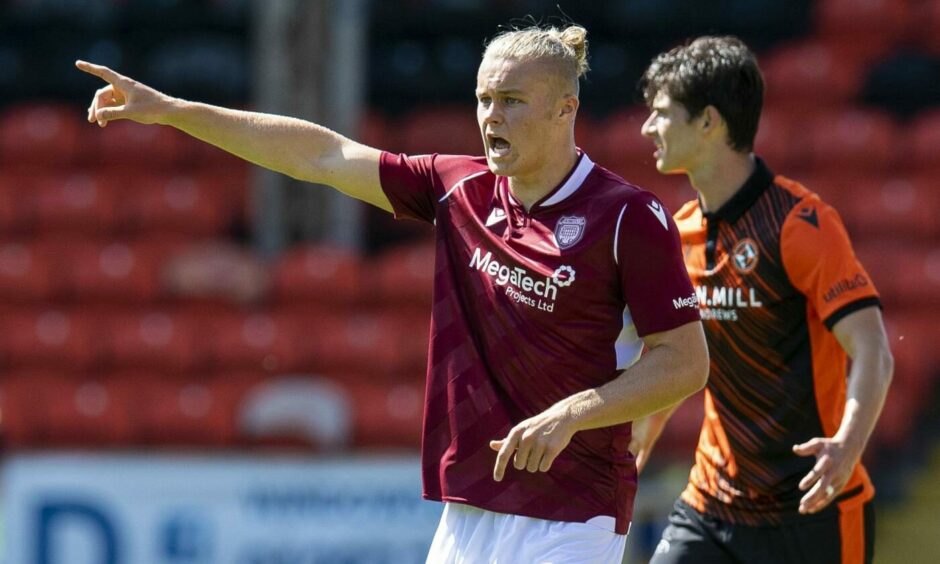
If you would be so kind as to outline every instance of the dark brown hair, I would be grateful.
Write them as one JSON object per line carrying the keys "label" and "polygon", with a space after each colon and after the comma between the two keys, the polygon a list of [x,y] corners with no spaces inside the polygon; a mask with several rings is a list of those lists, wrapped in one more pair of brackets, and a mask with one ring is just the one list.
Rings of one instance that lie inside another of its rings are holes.
{"label": "dark brown hair", "polygon": [[647,105],[651,105],[656,95],[662,92],[685,107],[692,118],[697,117],[709,104],[716,108],[727,124],[730,146],[739,151],[752,151],[763,103],[763,79],[754,55],[740,39],[732,36],[703,36],[683,46],[676,47],[655,57],[641,79],[640,86]]}

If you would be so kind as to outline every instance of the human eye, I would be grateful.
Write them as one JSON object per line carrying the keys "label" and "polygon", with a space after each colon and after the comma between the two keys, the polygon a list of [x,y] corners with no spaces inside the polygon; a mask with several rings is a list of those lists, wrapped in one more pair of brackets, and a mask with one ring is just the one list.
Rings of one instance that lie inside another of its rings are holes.
{"label": "human eye", "polygon": [[518,98],[510,96],[509,96],[505,98],[505,102],[507,106],[514,106],[522,103],[522,101]]}
{"label": "human eye", "polygon": [[478,98],[478,103],[481,105],[485,106],[489,106],[492,101],[491,97],[487,95],[480,95],[476,98]]}

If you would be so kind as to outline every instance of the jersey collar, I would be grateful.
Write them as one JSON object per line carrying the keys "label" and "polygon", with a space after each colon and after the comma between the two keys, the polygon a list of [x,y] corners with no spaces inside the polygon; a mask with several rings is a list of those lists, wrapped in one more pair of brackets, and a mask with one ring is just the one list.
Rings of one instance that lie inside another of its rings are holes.
{"label": "jersey collar", "polygon": [[[733,223],[746,213],[773,182],[774,175],[761,158],[757,157],[755,169],[750,176],[734,196],[716,211],[702,213],[706,220],[719,220],[729,223]],[[701,201],[699,205],[701,210]]]}

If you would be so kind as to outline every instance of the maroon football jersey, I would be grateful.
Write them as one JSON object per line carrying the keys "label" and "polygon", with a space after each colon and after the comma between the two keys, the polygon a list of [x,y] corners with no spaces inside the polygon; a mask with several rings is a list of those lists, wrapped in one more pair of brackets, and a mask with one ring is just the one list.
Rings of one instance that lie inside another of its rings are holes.
{"label": "maroon football jersey", "polygon": [[670,215],[655,197],[594,164],[584,153],[566,179],[528,211],[512,196],[507,179],[490,173],[485,158],[439,155],[413,157],[383,153],[380,168],[382,186],[398,217],[418,219],[436,225],[436,260],[422,449],[424,496],[429,499],[464,503],[492,511],[559,521],[584,522],[596,516],[613,516],[618,534],[627,533],[637,484],[634,457],[629,451],[631,424],[578,432],[547,473],[518,471],[510,464],[501,483],[492,478],[496,455],[487,443],[505,437],[514,425],[577,392],[606,384],[639,358],[643,345],[640,336],[672,329],[699,319],[698,305],[682,259],[677,229]]}

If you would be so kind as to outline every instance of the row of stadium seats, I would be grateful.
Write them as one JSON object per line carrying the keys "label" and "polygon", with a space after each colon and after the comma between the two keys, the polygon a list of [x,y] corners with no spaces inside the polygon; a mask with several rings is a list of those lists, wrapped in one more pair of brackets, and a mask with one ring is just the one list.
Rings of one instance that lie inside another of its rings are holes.
{"label": "row of stadium seats", "polygon": [[114,240],[51,240],[0,242],[0,300],[7,303],[61,302],[70,303],[138,304],[176,302],[237,302],[239,296],[224,292],[243,283],[257,286],[258,291],[248,296],[258,301],[287,305],[299,303],[373,306],[378,303],[430,305],[434,247],[426,242],[393,248],[372,259],[367,259],[351,251],[321,246],[296,246],[268,265],[247,250],[232,250],[232,261],[225,258],[226,249],[215,245],[172,239],[146,239],[131,243]]}
{"label": "row of stadium seats", "polygon": [[18,168],[34,171],[38,165],[44,170],[82,166],[128,167],[137,172],[150,168],[161,169],[167,166],[174,166],[174,170],[196,167],[225,171],[230,167],[239,165],[239,161],[210,145],[200,142],[169,127],[140,125],[129,121],[116,121],[101,129],[91,126],[85,119],[85,111],[71,105],[48,103],[25,103],[8,107],[0,116],[0,161],[5,169]]}
{"label": "row of stadium seats", "polygon": [[70,379],[51,371],[27,371],[10,374],[0,380],[0,409],[2,413],[2,437],[7,448],[80,447],[84,448],[187,447],[239,448],[270,446],[325,450],[356,448],[419,448],[423,386],[421,382],[376,383],[368,372],[340,379],[301,375],[272,376],[247,372],[232,372],[222,376],[179,378],[143,371],[127,372],[107,378]]}
{"label": "row of stadium seats", "polygon": [[0,173],[0,233],[40,233],[46,236],[58,234],[73,234],[83,236],[106,235],[130,237],[148,232],[189,237],[223,236],[236,226],[247,222],[247,176],[245,166],[228,172],[166,173],[137,174],[126,170],[87,171],[76,170],[53,173]]}
{"label": "row of stadium seats", "polygon": [[[352,252],[326,247],[309,246],[292,249],[267,266],[249,252],[243,252],[244,264],[204,259],[197,244],[194,266],[189,259],[192,246],[180,241],[146,241],[128,245],[117,241],[58,241],[0,243],[0,299],[7,303],[79,303],[113,305],[162,304],[238,303],[240,285],[249,285],[249,301],[288,307],[296,304],[346,306],[413,305],[426,310],[430,303],[433,271],[433,246],[425,242],[393,248],[370,261]],[[848,229],[856,238],[856,252],[868,267],[889,303],[910,307],[940,305],[940,247],[935,239],[914,237],[934,216],[911,212],[909,229],[893,231],[901,219],[885,221],[881,215],[858,222],[853,206],[845,205]],[[882,214],[876,202],[862,202],[858,207],[870,206]],[[925,237],[936,230],[922,229],[919,233]],[[908,239],[899,235],[909,232]]]}
{"label": "row of stadium seats", "polygon": [[[852,171],[856,173],[923,172],[933,174],[940,168],[935,157],[940,150],[940,111],[926,111],[908,124],[895,120],[889,113],[869,108],[849,106],[823,110],[817,106],[802,104],[797,108],[769,104],[763,115],[756,145],[758,151],[768,156],[781,169],[823,173]],[[368,144],[397,152],[420,154],[431,152],[462,154],[480,154],[481,142],[473,113],[468,107],[425,107],[395,120],[376,114],[366,116],[359,136]],[[639,134],[648,113],[645,107],[629,107],[597,120],[588,115],[579,115],[576,127],[577,142],[600,163],[611,168],[647,168],[652,166],[652,143]]]}
{"label": "row of stadium seats", "polygon": [[[157,238],[161,240],[183,240],[225,236],[248,223],[247,175],[186,174],[170,175],[162,173],[130,175],[99,172],[34,175],[0,174],[0,237],[21,239],[75,237],[86,240],[101,237],[129,240]],[[773,169],[798,180],[830,201],[849,223],[857,226],[862,236],[880,236],[889,232],[900,238],[940,235],[940,195],[934,186],[939,169],[933,171],[882,173],[878,170],[867,172],[854,167],[823,172],[790,172],[786,158],[773,151],[765,151],[765,157]],[[602,153],[593,157],[630,181],[654,190],[673,211],[695,195],[682,177],[664,178],[656,172],[648,156],[619,157]]]}
{"label": "row of stadium seats", "polygon": [[236,308],[99,309],[81,305],[70,309],[8,310],[3,312],[0,327],[4,337],[0,342],[0,370],[41,369],[55,370],[80,377],[89,370],[106,371],[136,369],[175,373],[245,369],[272,373],[304,371],[371,371],[376,379],[423,378],[428,349],[428,321],[426,312],[408,309],[346,310],[305,309],[296,305],[277,311],[247,311]]}
{"label": "row of stadium seats", "polygon": [[[159,171],[141,178],[162,184],[168,198],[187,198],[184,188],[166,184],[179,175],[199,184],[221,184],[223,179],[243,187],[246,167],[220,151],[168,128],[147,126],[119,121],[100,131],[88,126],[75,108],[53,105],[31,105],[9,108],[0,115],[0,163],[12,182],[29,182],[39,166],[47,173],[58,168],[72,174],[90,169],[106,194],[112,186],[126,189],[139,183],[140,175],[150,170]],[[781,167],[808,171],[841,172],[848,168],[859,172],[924,170],[934,174],[939,166],[935,158],[940,148],[940,110],[925,111],[909,124],[894,120],[887,112],[844,104],[832,109],[802,102],[792,107],[770,99],[762,120],[756,147]],[[431,152],[470,154],[481,153],[480,136],[471,107],[424,107],[394,121],[374,113],[365,116],[359,137],[368,144],[388,150],[417,154]],[[583,113],[578,119],[576,135],[581,145],[601,162],[613,168],[618,162],[651,165],[651,143],[638,133],[649,112],[643,107],[631,106],[597,120]],[[817,96],[826,86],[813,86],[812,95]]]}

